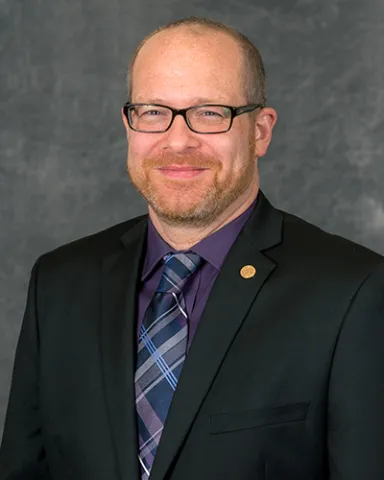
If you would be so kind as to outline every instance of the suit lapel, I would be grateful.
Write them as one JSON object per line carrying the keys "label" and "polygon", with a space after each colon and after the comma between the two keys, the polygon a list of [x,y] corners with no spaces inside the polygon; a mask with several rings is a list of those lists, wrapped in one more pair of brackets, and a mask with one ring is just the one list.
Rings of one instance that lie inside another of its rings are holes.
{"label": "suit lapel", "polygon": [[[272,207],[261,193],[255,211],[233,246],[214,285],[187,358],[184,365],[155,458],[151,473],[151,480],[163,480],[182,445],[204,399],[237,332],[240,328],[252,304],[263,285],[276,266],[274,262],[264,255],[261,251],[278,244],[281,240],[282,214]],[[256,273],[252,278],[244,279],[239,272],[244,265],[253,265],[256,269]]]}
{"label": "suit lapel", "polygon": [[108,411],[111,424],[114,444],[116,450],[122,479],[139,479],[135,406],[134,378],[136,351],[136,324],[137,282],[140,277],[141,266],[147,221],[143,218],[122,238],[125,245],[119,252],[105,258],[103,263],[102,284],[102,326],[101,333],[103,370]]}

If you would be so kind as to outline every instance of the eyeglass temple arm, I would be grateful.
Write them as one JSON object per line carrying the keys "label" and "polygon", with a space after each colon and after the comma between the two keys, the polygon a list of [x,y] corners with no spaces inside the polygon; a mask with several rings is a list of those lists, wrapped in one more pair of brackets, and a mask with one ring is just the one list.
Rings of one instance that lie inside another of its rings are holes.
{"label": "eyeglass temple arm", "polygon": [[248,112],[254,110],[258,108],[264,108],[264,105],[262,104],[250,104],[252,105],[248,105],[241,107],[234,108],[234,110],[235,116]]}

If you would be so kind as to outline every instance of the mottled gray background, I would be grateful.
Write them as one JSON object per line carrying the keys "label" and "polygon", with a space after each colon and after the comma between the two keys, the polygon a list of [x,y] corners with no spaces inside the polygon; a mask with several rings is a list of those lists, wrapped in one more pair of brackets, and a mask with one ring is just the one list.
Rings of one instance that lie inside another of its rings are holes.
{"label": "mottled gray background", "polygon": [[161,24],[186,15],[203,15],[227,22],[249,36],[259,47],[265,60],[269,81],[269,103],[278,110],[280,117],[269,153],[262,161],[262,187],[273,203],[323,227],[384,253],[384,132],[383,118],[384,98],[384,1],[379,0],[196,0],[189,2],[178,0],[34,0],[0,0],[0,391],[0,435],[9,389],[14,352],[20,327],[30,269],[38,255],[61,244],[128,218],[144,211],[145,205],[128,182],[125,169],[126,142],[119,109],[125,98],[125,70],[130,55],[141,37]]}

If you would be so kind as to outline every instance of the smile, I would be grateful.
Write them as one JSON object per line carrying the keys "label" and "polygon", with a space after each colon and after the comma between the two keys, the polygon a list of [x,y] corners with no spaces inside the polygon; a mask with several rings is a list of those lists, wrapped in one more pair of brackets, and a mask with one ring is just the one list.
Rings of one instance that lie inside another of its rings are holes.
{"label": "smile", "polygon": [[190,167],[186,166],[168,166],[170,167],[159,168],[158,170],[164,175],[168,177],[175,178],[191,178],[195,177],[199,175],[207,169],[203,168]]}

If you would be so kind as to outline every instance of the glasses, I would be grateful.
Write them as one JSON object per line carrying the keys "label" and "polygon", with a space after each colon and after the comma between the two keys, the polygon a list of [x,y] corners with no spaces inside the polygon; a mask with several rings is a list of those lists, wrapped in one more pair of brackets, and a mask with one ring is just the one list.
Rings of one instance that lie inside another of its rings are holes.
{"label": "glasses", "polygon": [[258,108],[264,108],[263,104],[253,104],[237,107],[213,104],[207,104],[181,109],[174,109],[170,107],[158,104],[148,104],[140,103],[132,104],[128,102],[123,107],[123,111],[127,119],[131,129],[138,132],[151,133],[162,133],[167,131],[171,126],[176,116],[181,115],[184,119],[187,125],[193,132],[201,134],[211,134],[224,133],[229,131],[236,116],[256,110]]}

